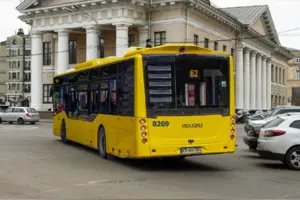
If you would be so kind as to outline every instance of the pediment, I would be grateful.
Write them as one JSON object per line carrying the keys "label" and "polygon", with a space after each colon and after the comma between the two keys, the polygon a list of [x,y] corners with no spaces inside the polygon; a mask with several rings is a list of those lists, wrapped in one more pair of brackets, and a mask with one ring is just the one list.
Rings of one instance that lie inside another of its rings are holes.
{"label": "pediment", "polygon": [[40,6],[41,0],[25,0],[19,4],[16,8],[19,12],[22,12],[28,9],[38,8]]}

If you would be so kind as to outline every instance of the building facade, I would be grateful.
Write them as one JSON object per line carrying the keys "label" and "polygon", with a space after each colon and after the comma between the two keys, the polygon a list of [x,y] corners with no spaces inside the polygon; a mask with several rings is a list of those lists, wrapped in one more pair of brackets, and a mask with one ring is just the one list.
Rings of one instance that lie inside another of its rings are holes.
{"label": "building facade", "polygon": [[6,73],[7,66],[6,59],[7,52],[6,51],[6,41],[0,43],[0,105],[4,105],[6,101],[6,82],[7,78]]}
{"label": "building facade", "polygon": [[[19,19],[32,26],[31,34],[32,48],[32,81],[31,106],[40,109],[44,109],[46,104],[45,99],[52,100],[48,93],[51,85],[45,85],[55,73],[60,73],[66,71],[77,63],[104,56],[122,56],[129,46],[146,46],[146,39],[151,39],[154,46],[170,43],[191,43],[216,50],[229,52],[234,56],[235,62],[236,90],[236,109],[269,109],[279,97],[282,104],[286,104],[287,98],[287,72],[288,66],[287,61],[293,57],[291,53],[281,46],[268,6],[255,6],[219,9],[212,5],[209,0],[194,1],[190,0],[165,1],[157,0],[95,0],[91,1],[71,0],[25,0],[16,8],[22,14]],[[41,75],[47,70],[52,72],[45,77]]]}
{"label": "building facade", "polygon": [[11,106],[29,106],[30,103],[31,89],[31,40],[29,36],[24,34],[23,30],[19,28],[17,34],[7,38],[6,45],[6,94],[5,93],[6,98],[6,102]]}
{"label": "building facade", "polygon": [[289,49],[295,56],[294,58],[289,61],[289,65],[288,80],[288,104],[291,105],[295,105],[300,106],[300,50],[294,49]]}

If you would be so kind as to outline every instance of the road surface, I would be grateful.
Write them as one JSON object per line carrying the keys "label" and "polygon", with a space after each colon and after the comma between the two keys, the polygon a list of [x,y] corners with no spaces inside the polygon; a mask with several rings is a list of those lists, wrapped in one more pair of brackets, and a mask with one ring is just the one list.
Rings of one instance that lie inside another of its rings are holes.
{"label": "road surface", "polygon": [[259,158],[255,152],[250,152],[243,143],[242,138],[244,134],[242,125],[238,125],[237,152],[233,154],[206,156],[200,156],[189,158],[182,162],[170,163],[159,161],[126,161],[118,159],[106,160],[101,159],[96,152],[78,145],[65,145],[57,138],[52,135],[50,122],[36,125],[14,125],[4,124],[0,125],[0,199],[8,198],[21,199],[93,199],[101,198],[146,199],[160,199],[164,198],[173,199],[211,199],[255,198],[264,199],[300,199],[299,185],[300,181],[300,173],[286,169],[284,165],[276,161],[270,161]]}

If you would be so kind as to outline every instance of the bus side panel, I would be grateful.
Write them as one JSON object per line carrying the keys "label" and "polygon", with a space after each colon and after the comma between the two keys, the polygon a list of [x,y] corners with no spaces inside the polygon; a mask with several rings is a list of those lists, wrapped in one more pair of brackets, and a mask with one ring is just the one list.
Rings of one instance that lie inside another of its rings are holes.
{"label": "bus side panel", "polygon": [[134,157],[136,153],[136,141],[135,130],[136,124],[135,119],[134,117],[118,116],[118,119],[116,124],[115,125],[117,128],[118,144],[118,148],[119,156],[122,157]]}
{"label": "bus side panel", "polygon": [[[148,128],[147,126],[145,131],[141,131],[141,127],[140,120],[142,119],[146,119],[146,102],[144,80],[144,74],[142,56],[137,54],[136,58],[135,71],[135,86],[134,91],[135,95],[134,100],[135,105],[134,108],[136,120],[136,129],[135,133],[136,139],[136,156],[139,157],[146,157],[150,156],[150,141],[148,132]],[[142,132],[146,132],[146,137],[142,137]],[[143,143],[142,141],[143,138],[145,138],[147,142]]]}
{"label": "bus side panel", "polygon": [[62,121],[63,119],[67,119],[66,113],[65,112],[61,112],[57,114],[53,117],[53,134],[56,136],[60,137],[61,135],[61,127]]}
{"label": "bus side panel", "polygon": [[[230,115],[232,116],[230,120],[231,120],[230,123],[233,124],[235,124],[235,121],[233,123],[232,118],[233,116],[235,119],[235,89],[234,68],[233,59],[231,55],[230,57],[230,66],[229,64],[230,70]],[[229,138],[228,145],[228,151],[231,152],[235,152],[236,150],[236,125],[233,126],[235,127],[230,126],[229,130],[231,134],[231,129],[234,129],[235,131],[233,135],[234,135],[234,139]]]}
{"label": "bus side panel", "polygon": [[117,130],[118,116],[111,115],[107,115],[99,114],[96,118],[93,123],[94,124],[93,133],[93,147],[96,149],[98,149],[98,131],[101,126],[104,127],[106,138],[106,149],[107,153],[118,156],[119,155],[118,150],[118,145]]}

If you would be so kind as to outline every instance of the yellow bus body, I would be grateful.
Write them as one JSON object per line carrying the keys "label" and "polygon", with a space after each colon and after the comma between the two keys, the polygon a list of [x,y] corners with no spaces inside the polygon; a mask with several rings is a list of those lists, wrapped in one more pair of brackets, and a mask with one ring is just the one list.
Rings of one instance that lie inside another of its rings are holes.
{"label": "yellow bus body", "polygon": [[[124,57],[118,58],[110,58],[98,59],[79,64],[75,68],[75,70],[58,75],[54,78],[69,74],[83,70],[90,69],[112,63],[134,58],[135,59],[134,74],[134,117],[129,117],[113,115],[98,114],[93,121],[86,121],[68,118],[65,112],[61,112],[53,116],[53,131],[54,135],[60,137],[62,120],[64,120],[66,125],[66,134],[68,140],[87,146],[94,149],[98,149],[98,132],[100,127],[104,127],[106,136],[106,150],[108,154],[123,158],[140,158],[184,156],[233,153],[236,149],[235,105],[233,64],[232,57],[224,52],[217,52],[190,44],[167,44],[162,46],[151,48],[137,48],[127,53]],[[229,107],[229,116],[215,115],[183,116],[159,116],[156,118],[147,118],[145,98],[144,76],[142,54],[179,54],[179,47],[185,47],[184,53],[189,54],[209,54],[228,55],[230,58]],[[181,154],[180,149],[183,147],[201,147],[201,153],[193,153]],[[199,129],[187,128],[183,128],[181,124],[194,124],[200,123],[204,125]],[[152,127],[154,121],[160,122],[165,121],[169,122],[169,127]],[[141,131],[140,119],[146,120],[146,131]],[[140,134],[143,132],[147,133],[144,137]],[[144,144],[142,141],[145,138],[147,140]]]}

